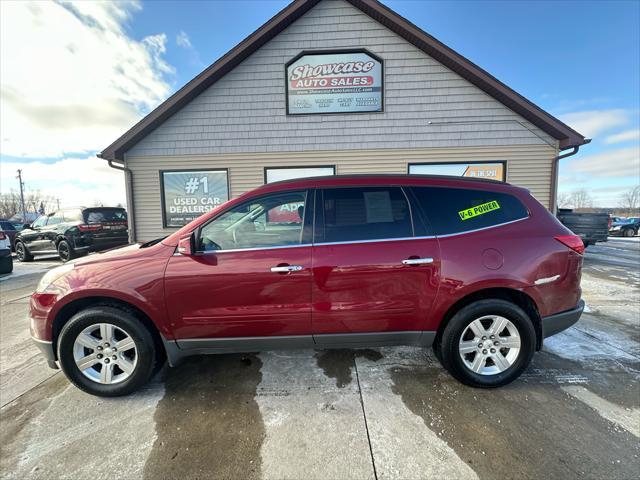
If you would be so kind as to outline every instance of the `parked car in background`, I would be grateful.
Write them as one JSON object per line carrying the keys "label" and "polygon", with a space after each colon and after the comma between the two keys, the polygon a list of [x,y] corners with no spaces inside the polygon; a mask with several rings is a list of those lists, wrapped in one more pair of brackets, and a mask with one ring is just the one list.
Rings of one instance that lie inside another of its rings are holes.
{"label": "parked car in background", "polygon": [[16,256],[21,263],[31,261],[35,256],[57,254],[64,263],[80,255],[90,252],[104,250],[123,245],[128,243],[128,236],[127,215],[125,209],[112,207],[97,207],[89,208],[80,207],[66,209],[38,217],[31,225],[20,231],[16,237],[15,246]]}
{"label": "parked car in background", "polygon": [[620,222],[627,219],[625,218],[627,217],[612,216],[611,215],[611,219],[612,223]]}
{"label": "parked car in background", "polygon": [[8,220],[0,219],[0,228],[9,239],[13,251],[15,243],[15,238],[18,232],[13,223]]}
{"label": "parked car in background", "polygon": [[559,209],[557,216],[560,222],[581,238],[585,247],[593,245],[597,242],[606,242],[608,238],[609,228],[612,223],[611,219],[607,213],[581,213],[575,212],[571,209]]}
{"label": "parked car in background", "polygon": [[609,234],[613,236],[634,237],[632,236],[638,235],[640,228],[640,217],[632,217],[628,218],[622,219],[616,222],[613,222],[609,230]]}
{"label": "parked car in background", "polygon": [[24,229],[25,227],[29,225],[30,224],[27,224],[19,222],[10,221],[10,222],[14,227],[16,231],[20,231]]}
{"label": "parked car in background", "polygon": [[0,274],[6,274],[12,272],[13,268],[13,263],[11,249],[11,244],[8,236],[0,225]]}
{"label": "parked car in background", "polygon": [[409,175],[313,177],[272,183],[245,194],[196,219],[167,238],[91,256],[54,269],[45,274],[31,298],[31,334],[52,367],[58,362],[70,381],[88,393],[104,396],[126,395],[143,385],[167,358],[171,366],[190,355],[296,348],[352,348],[391,345],[432,346],[438,359],[455,378],[474,387],[498,387],[515,380],[527,367],[545,338],[566,329],[578,320],[584,307],[580,286],[583,244],[525,189],[497,181]]}

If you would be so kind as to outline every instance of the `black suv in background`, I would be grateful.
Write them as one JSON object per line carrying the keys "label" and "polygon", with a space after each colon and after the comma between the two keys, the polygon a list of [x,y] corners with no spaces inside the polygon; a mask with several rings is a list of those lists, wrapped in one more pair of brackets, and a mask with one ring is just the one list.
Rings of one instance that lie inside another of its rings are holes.
{"label": "black suv in background", "polygon": [[57,253],[63,262],[67,261],[85,253],[103,250],[126,244],[128,239],[127,215],[124,208],[101,207],[88,208],[80,207],[66,209],[38,217],[32,224],[27,226],[16,235],[15,242],[15,250],[17,259],[22,262],[28,262],[38,255],[48,255]]}
{"label": "black suv in background", "polygon": [[626,218],[614,221],[609,230],[609,235],[616,236],[632,237],[639,234],[640,226],[640,217],[634,217],[630,218]]}

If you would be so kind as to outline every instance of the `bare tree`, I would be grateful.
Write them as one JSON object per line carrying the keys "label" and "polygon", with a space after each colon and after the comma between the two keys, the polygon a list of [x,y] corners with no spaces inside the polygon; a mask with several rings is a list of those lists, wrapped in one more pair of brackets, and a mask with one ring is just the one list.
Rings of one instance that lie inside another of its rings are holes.
{"label": "bare tree", "polygon": [[12,190],[8,193],[0,194],[0,218],[10,218],[20,210],[20,198],[18,193]]}
{"label": "bare tree", "polygon": [[592,207],[593,203],[593,199],[590,193],[585,189],[580,189],[572,192],[570,198],[570,203],[574,209],[584,208],[588,208]]}
{"label": "bare tree", "polygon": [[[25,206],[26,212],[36,214],[40,211],[40,207],[43,207],[45,214],[55,210],[56,206],[56,200],[50,196],[43,195],[38,191],[28,191],[24,193]],[[13,215],[21,213],[20,200],[19,194],[12,189],[11,192],[0,195],[0,217],[5,218],[11,218]]]}
{"label": "bare tree", "polygon": [[639,185],[632,188],[625,192],[621,196],[621,207],[627,210],[629,215],[633,215],[640,206],[640,185]]}
{"label": "bare tree", "polygon": [[561,208],[567,208],[571,206],[571,195],[566,192],[562,192],[558,194],[557,203],[558,207]]}

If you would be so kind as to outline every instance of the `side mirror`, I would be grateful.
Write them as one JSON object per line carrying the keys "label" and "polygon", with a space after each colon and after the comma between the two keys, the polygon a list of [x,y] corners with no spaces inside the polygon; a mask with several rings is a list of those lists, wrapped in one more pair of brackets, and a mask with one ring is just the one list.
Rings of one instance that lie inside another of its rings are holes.
{"label": "side mirror", "polygon": [[190,256],[195,253],[194,238],[194,233],[189,233],[179,239],[177,251],[182,255]]}

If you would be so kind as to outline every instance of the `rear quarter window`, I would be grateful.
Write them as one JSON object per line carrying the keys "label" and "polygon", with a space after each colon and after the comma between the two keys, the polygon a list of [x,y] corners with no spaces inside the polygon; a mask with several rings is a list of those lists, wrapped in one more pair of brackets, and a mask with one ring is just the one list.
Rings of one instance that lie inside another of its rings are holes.
{"label": "rear quarter window", "polygon": [[412,190],[419,205],[436,235],[442,235],[460,233],[493,226],[525,218],[529,215],[523,203],[514,196],[509,194],[482,190],[455,188],[433,187],[413,187]]}

